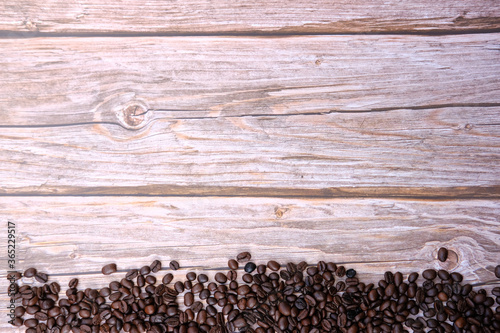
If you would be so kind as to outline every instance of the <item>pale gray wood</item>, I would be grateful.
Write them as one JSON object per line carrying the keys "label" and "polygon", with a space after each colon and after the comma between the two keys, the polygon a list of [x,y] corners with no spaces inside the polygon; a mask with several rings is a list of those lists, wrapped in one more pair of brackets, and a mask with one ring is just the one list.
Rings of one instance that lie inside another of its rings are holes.
{"label": "pale gray wood", "polygon": [[[494,266],[500,262],[500,200],[424,201],[373,199],[328,199],[224,198],[179,198],[171,197],[163,198],[111,197],[63,198],[9,197],[0,201],[0,220],[15,222],[18,238],[17,269],[22,270],[32,266],[51,275],[51,279],[59,282],[65,291],[68,281],[77,275],[80,279],[79,288],[98,288],[123,277],[126,270],[147,265],[159,258],[166,268],[171,259],[178,260],[183,268],[175,273],[176,280],[183,278],[187,271],[206,271],[211,278],[219,270],[226,270],[227,260],[243,250],[251,251],[254,262],[261,263],[274,259],[283,264],[289,261],[297,262],[304,260],[312,264],[320,260],[332,261],[357,270],[359,279],[369,282],[377,282],[387,270],[400,271],[406,275],[412,271],[422,271],[427,268],[446,269],[463,273],[465,282],[489,290],[500,284],[493,274]],[[100,275],[101,266],[112,262],[117,262],[119,272],[109,276]],[[443,264],[436,259],[437,251],[442,245],[450,250],[450,259]],[[0,274],[0,298],[6,300],[7,281],[3,270]],[[6,320],[1,320],[0,330],[23,332],[9,327]],[[171,270],[165,269],[156,275],[160,278]],[[6,317],[6,307],[1,307],[0,315]],[[5,237],[1,237],[2,248],[6,248]]]}
{"label": "pale gray wood", "polygon": [[346,196],[499,197],[499,149],[500,145],[499,106],[500,63],[498,56],[499,34],[467,36],[425,37],[364,36],[354,37],[302,37],[278,39],[246,38],[68,38],[1,41],[0,109],[9,111],[2,114],[0,189],[2,194],[110,194],[181,195]]}
{"label": "pale gray wood", "polygon": [[131,1],[65,0],[48,1],[42,0],[5,0],[0,3],[0,30],[23,32],[73,33],[80,32],[114,33],[118,32],[135,33],[206,33],[307,33],[400,32],[469,31],[479,29],[499,29],[500,6],[496,0],[476,1],[472,0],[452,1],[412,0],[394,1],[375,0],[369,1],[352,1],[344,0],[332,1],[322,0],[304,1],[254,1],[242,3],[229,0],[154,1],[138,0]]}

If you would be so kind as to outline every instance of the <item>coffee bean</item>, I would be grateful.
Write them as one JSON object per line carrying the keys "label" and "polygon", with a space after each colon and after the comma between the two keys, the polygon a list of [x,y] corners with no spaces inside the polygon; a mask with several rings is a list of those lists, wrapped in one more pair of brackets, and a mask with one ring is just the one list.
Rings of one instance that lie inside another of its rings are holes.
{"label": "coffee bean", "polygon": [[178,262],[174,260],[170,262],[169,265],[170,269],[174,270],[174,271],[179,269],[180,266]]}
{"label": "coffee bean", "polygon": [[227,278],[226,275],[220,272],[219,272],[215,274],[215,280],[219,283],[223,284],[227,282]]}
{"label": "coffee bean", "polygon": [[494,270],[494,273],[497,278],[500,279],[500,265],[497,265]]}
{"label": "coffee bean", "polygon": [[269,261],[268,260],[267,267],[273,271],[278,271],[280,268],[280,264],[277,262],[273,260]]}
{"label": "coffee bean", "polygon": [[419,274],[417,272],[413,272],[409,274],[408,278],[408,282],[413,283],[417,281]]}
{"label": "coffee bean", "polygon": [[437,275],[436,271],[433,269],[428,269],[422,272],[422,277],[423,275],[424,279],[431,280],[435,279]]}
{"label": "coffee bean", "polygon": [[72,289],[77,287],[78,286],[78,282],[79,282],[78,278],[75,278],[71,279],[68,283],[68,287]]}
{"label": "coffee bean", "polygon": [[353,269],[348,269],[346,272],[346,277],[351,278],[352,278],[356,275],[356,271]]}
{"label": "coffee bean", "polygon": [[35,275],[35,279],[39,282],[42,283],[46,283],[48,280],[48,275],[44,273],[39,272]]}
{"label": "coffee bean", "polygon": [[150,264],[150,268],[151,272],[156,273],[162,269],[162,265],[160,261],[159,260],[155,260]]}
{"label": "coffee bean", "polygon": [[232,259],[231,258],[228,262],[228,267],[232,270],[237,270],[239,266],[238,262],[236,260]]}
{"label": "coffee bean", "polygon": [[450,275],[451,278],[456,282],[462,282],[463,278],[463,277],[460,273],[456,272],[452,272]]}
{"label": "coffee bean", "polygon": [[25,271],[23,275],[28,278],[34,277],[37,273],[37,270],[34,268],[29,268],[26,270]]}
{"label": "coffee bean", "polygon": [[162,280],[162,283],[165,284],[165,285],[170,283],[173,279],[173,275],[170,273],[166,273],[168,274],[165,274]]}
{"label": "coffee bean", "polygon": [[251,258],[251,254],[248,252],[242,252],[237,255],[236,260],[239,262],[246,262],[250,260]]}
{"label": "coffee bean", "polygon": [[251,273],[255,270],[257,266],[252,262],[248,262],[245,266],[244,269],[246,273]]}
{"label": "coffee bean", "polygon": [[448,256],[448,250],[446,248],[442,247],[438,250],[438,260],[442,262],[445,262],[447,260]]}
{"label": "coffee bean", "polygon": [[208,280],[208,276],[205,274],[199,274],[198,277],[198,282],[202,283],[206,283]]}
{"label": "coffee bean", "polygon": [[101,272],[105,275],[109,275],[116,272],[117,271],[117,267],[116,264],[112,263],[104,266],[103,265]]}

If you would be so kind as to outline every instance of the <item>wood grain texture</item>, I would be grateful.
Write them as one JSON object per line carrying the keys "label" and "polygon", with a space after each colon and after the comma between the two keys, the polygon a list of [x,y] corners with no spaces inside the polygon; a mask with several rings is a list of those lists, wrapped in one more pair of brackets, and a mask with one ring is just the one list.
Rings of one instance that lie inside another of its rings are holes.
{"label": "wood grain texture", "polygon": [[242,3],[226,0],[155,1],[137,0],[117,1],[75,0],[63,1],[59,0],[47,1],[39,0],[31,1],[5,0],[0,3],[0,29],[15,32],[43,32],[64,34],[77,32],[92,33],[168,33],[176,34],[191,33],[323,33],[389,32],[393,33],[414,32],[422,33],[440,31],[459,32],[500,28],[500,6],[496,0],[476,1],[472,0],[458,1],[447,0],[443,1],[421,0],[385,1],[381,0],[367,1],[329,1],[323,0],[283,2],[278,0],[270,1],[257,1]]}
{"label": "wood grain texture", "polygon": [[[217,270],[226,270],[227,260],[243,250],[250,250],[256,263],[261,263],[274,259],[282,263],[305,260],[312,264],[320,260],[333,261],[355,269],[363,281],[377,282],[386,270],[399,271],[405,274],[430,268],[451,270],[463,273],[465,282],[490,291],[494,286],[500,286],[500,281],[494,277],[493,269],[500,261],[500,200],[438,201],[440,202],[376,199],[346,199],[312,200],[260,198],[139,198],[135,197],[119,198],[106,197],[62,198],[11,197],[0,200],[0,220],[15,222],[18,238],[17,267],[20,271],[32,266],[48,273],[66,289],[68,281],[77,275],[80,279],[79,288],[106,286],[110,281],[123,278],[125,270],[151,264],[154,259],[160,259],[166,267],[170,260],[178,260],[183,268],[175,273],[176,278],[183,278],[187,271],[206,271],[212,278]],[[101,266],[112,262],[117,262],[119,272],[109,276],[100,275]],[[443,245],[451,251],[449,260],[442,264],[436,259],[437,251]],[[6,300],[7,281],[3,270],[0,274],[0,299]],[[11,328],[4,319],[0,324],[0,330],[22,333]],[[157,274],[160,278],[170,270],[164,269]],[[6,317],[6,307],[2,306],[0,315]],[[0,243],[4,249],[5,237],[0,237]]]}
{"label": "wood grain texture", "polygon": [[410,196],[427,197],[499,197],[498,164],[500,142],[499,107],[500,62],[498,54],[500,34],[435,37],[388,36],[265,38],[85,38],[81,39],[47,38],[32,40],[1,40],[0,109],[7,110],[0,121],[2,158],[0,173],[2,194],[60,194],[208,195],[319,196]]}
{"label": "wood grain texture", "polygon": [[[380,111],[397,108],[421,109],[448,106],[500,105],[499,89],[500,83],[500,33],[491,34],[431,37],[427,36],[308,36],[281,38],[206,37],[136,38],[44,38],[29,40],[0,40],[0,109],[7,110],[0,121],[1,125],[23,126],[70,125],[75,123],[98,122],[118,123],[116,113],[133,101],[143,101],[146,109],[161,110],[186,110],[197,111],[169,113],[177,117],[195,117],[262,114],[267,115],[318,113],[341,111]],[[120,122],[123,126],[136,128],[146,125],[145,120],[134,126],[129,116],[127,122]]]}
{"label": "wood grain texture", "polygon": [[387,196],[447,198],[476,197],[499,197],[500,127],[497,123],[500,107],[485,108],[449,108],[426,110],[395,110],[388,112],[356,113],[333,113],[324,115],[260,116],[177,119],[162,112],[153,112],[147,126],[138,131],[130,131],[118,126],[89,124],[80,126],[29,128],[4,128],[0,137],[2,150],[0,171],[2,195],[114,195],[191,195],[337,197],[342,196]]}
{"label": "wood grain texture", "polygon": [[[368,277],[374,277],[388,269],[401,271],[405,273],[427,267],[444,268],[460,272],[472,283],[496,283],[492,269],[500,260],[500,220],[500,200],[441,201],[437,202],[387,199],[289,199],[267,198],[192,198],[160,197],[143,198],[133,197],[41,198],[33,197],[11,198],[0,201],[0,220],[16,222],[19,270],[35,265],[58,276],[98,273],[103,265],[115,261],[122,272],[129,268],[149,264],[154,258],[161,258],[165,264],[176,258],[184,267],[203,267],[210,269],[225,267],[227,259],[244,250],[251,251],[256,261],[274,259],[282,262],[304,260],[312,262],[323,259],[352,266]],[[458,255],[444,263],[437,261],[436,252],[442,245]]]}

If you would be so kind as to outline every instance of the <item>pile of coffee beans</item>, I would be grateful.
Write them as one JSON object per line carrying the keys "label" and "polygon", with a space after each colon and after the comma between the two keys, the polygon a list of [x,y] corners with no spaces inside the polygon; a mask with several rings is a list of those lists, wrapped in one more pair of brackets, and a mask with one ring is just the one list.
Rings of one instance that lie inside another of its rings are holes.
{"label": "pile of coffee beans", "polygon": [[[335,332],[500,332],[500,287],[494,287],[490,296],[484,289],[474,290],[470,284],[462,283],[463,276],[456,272],[428,269],[420,273],[414,272],[406,276],[399,272],[387,272],[377,284],[361,282],[354,269],[323,261],[311,265],[305,262],[281,264],[272,260],[265,264],[252,262],[250,253],[244,252],[228,262],[228,270],[215,273],[213,282],[206,274],[189,271],[182,280],[175,281],[172,273],[168,272],[160,279],[156,275],[163,267],[157,259],[151,265],[129,270],[121,280],[112,282],[102,288],[78,290],[78,277],[71,280],[64,295],[60,296],[61,286],[56,282],[48,283],[48,276],[32,268],[8,277],[17,280],[12,296],[21,304],[15,308],[15,318],[10,322],[16,326],[26,326],[26,333],[116,333],[121,332],[140,333],[198,333],[254,332],[259,333],[283,332],[304,333]],[[35,279],[40,285],[18,285],[22,276]],[[117,272],[115,263],[102,267],[102,273],[107,275]],[[179,262],[173,261],[168,265],[171,270],[179,270]],[[439,260],[446,260],[447,254],[440,249]],[[495,268],[495,274],[500,280],[500,265]]]}

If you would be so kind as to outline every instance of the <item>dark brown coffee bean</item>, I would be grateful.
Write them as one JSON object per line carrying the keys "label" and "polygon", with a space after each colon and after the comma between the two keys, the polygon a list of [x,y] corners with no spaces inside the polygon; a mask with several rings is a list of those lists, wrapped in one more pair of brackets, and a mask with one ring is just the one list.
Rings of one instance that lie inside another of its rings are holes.
{"label": "dark brown coffee bean", "polygon": [[151,272],[156,273],[162,269],[162,265],[160,261],[159,260],[155,260],[150,264],[150,268]]}
{"label": "dark brown coffee bean", "polygon": [[138,272],[139,273],[137,269],[132,269],[128,271],[125,276],[125,279],[130,280],[136,279],[135,278],[138,276]]}
{"label": "dark brown coffee bean", "polygon": [[223,284],[227,282],[227,277],[223,273],[219,272],[215,274],[215,279],[218,283]]}
{"label": "dark brown coffee bean", "polygon": [[442,262],[445,262],[447,260],[448,256],[448,250],[446,248],[442,247],[438,250],[438,260]]}
{"label": "dark brown coffee bean", "polygon": [[500,265],[497,265],[494,270],[494,273],[497,278],[500,279]]}
{"label": "dark brown coffee bean", "polygon": [[170,273],[166,273],[162,280],[163,285],[164,284],[169,284],[173,279],[173,275]]}
{"label": "dark brown coffee bean", "polygon": [[336,271],[336,275],[339,277],[344,277],[346,272],[346,270],[344,266],[338,266]]}
{"label": "dark brown coffee bean", "polygon": [[458,282],[462,282],[463,278],[463,277],[460,273],[456,272],[452,272],[451,274],[450,272],[450,277],[454,280],[452,281]]}
{"label": "dark brown coffee bean", "polygon": [[26,270],[25,271],[23,275],[24,276],[28,278],[34,277],[37,273],[37,270],[34,268],[29,268]]}
{"label": "dark brown coffee bean", "polygon": [[38,320],[34,318],[30,319],[28,319],[24,321],[24,325],[29,328],[32,327],[36,327],[38,324]]}
{"label": "dark brown coffee bean", "polygon": [[202,283],[206,283],[208,280],[208,276],[205,274],[199,274],[197,280],[198,278],[198,282]]}
{"label": "dark brown coffee bean", "polygon": [[269,261],[268,260],[267,267],[273,271],[278,271],[280,268],[280,264],[277,262],[273,260]]}
{"label": "dark brown coffee bean", "polygon": [[178,262],[174,260],[173,262],[172,260],[169,264],[170,269],[174,270],[174,271],[179,269],[180,266]]}
{"label": "dark brown coffee bean", "polygon": [[239,262],[246,262],[250,260],[251,258],[251,254],[248,252],[242,252],[237,255],[236,260]]}
{"label": "dark brown coffee bean", "polygon": [[39,272],[35,275],[35,279],[39,282],[42,283],[46,283],[48,280],[48,275],[44,273]]}
{"label": "dark brown coffee bean", "polygon": [[227,275],[227,279],[231,281],[233,281],[237,279],[237,275],[236,271],[232,270],[228,271]]}
{"label": "dark brown coffee bean", "polygon": [[68,287],[72,289],[77,288],[79,280],[77,279],[79,278],[75,278],[71,279],[68,283]]}
{"label": "dark brown coffee bean", "polygon": [[422,277],[423,275],[424,279],[430,280],[434,280],[436,278],[437,274],[435,270],[433,269],[428,269],[423,272],[422,273]]}
{"label": "dark brown coffee bean", "polygon": [[105,275],[109,275],[116,272],[117,271],[117,267],[115,263],[113,263],[103,266],[101,272]]}
{"label": "dark brown coffee bean", "polygon": [[230,259],[228,262],[228,266],[231,270],[235,270],[238,269],[239,265],[237,261],[233,259]]}

